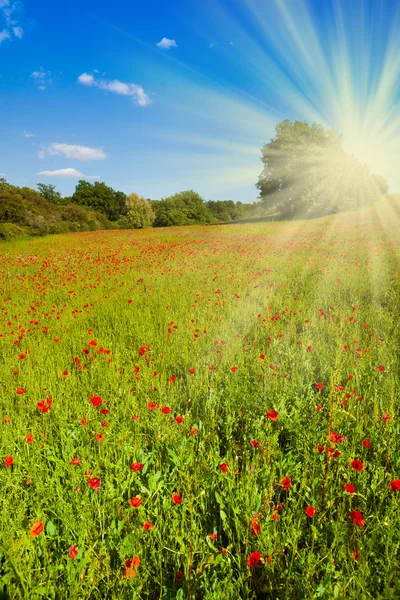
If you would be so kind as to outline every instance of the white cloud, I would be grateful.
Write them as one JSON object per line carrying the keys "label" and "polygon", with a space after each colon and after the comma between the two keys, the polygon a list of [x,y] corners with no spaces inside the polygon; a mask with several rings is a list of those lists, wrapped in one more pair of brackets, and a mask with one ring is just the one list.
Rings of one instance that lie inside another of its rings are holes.
{"label": "white cloud", "polygon": [[111,81],[103,79],[95,79],[95,77],[87,73],[83,73],[78,78],[78,82],[83,85],[96,87],[102,90],[111,92],[126,96],[132,97],[136,104],[142,107],[148,106],[151,102],[149,97],[141,86],[133,83],[125,83],[118,80],[113,80]]}
{"label": "white cloud", "polygon": [[80,145],[73,145],[61,143],[52,143],[47,148],[43,149],[39,152],[39,157],[43,159],[46,154],[51,155],[62,155],[70,159],[75,159],[81,161],[102,160],[108,157],[101,148],[96,148]]}
{"label": "white cloud", "polygon": [[99,179],[99,176],[88,176],[73,168],[67,168],[51,171],[46,171],[38,172],[37,175],[42,175],[48,177],[66,177],[80,179]]}
{"label": "white cloud", "polygon": [[31,73],[31,77],[38,86],[38,90],[44,91],[48,86],[52,84],[51,73],[50,71],[45,71],[42,66],[38,71],[34,71]]}
{"label": "white cloud", "polygon": [[93,76],[86,73],[82,73],[78,78],[78,82],[82,84],[83,85],[93,85],[95,80]]}
{"label": "white cloud", "polygon": [[35,135],[31,133],[24,131],[23,131],[21,135],[25,137],[26,138],[30,138],[35,137]]}
{"label": "white cloud", "polygon": [[156,44],[159,48],[168,50],[169,49],[172,47],[177,47],[176,41],[168,38],[164,37],[161,41]]}
{"label": "white cloud", "polygon": [[15,27],[13,27],[13,30],[14,36],[20,39],[22,38],[23,34],[23,29],[19,26]]}
{"label": "white cloud", "polygon": [[22,0],[17,0],[10,3],[10,0],[0,0],[0,21],[4,22],[3,28],[0,32],[0,44],[6,40],[11,40],[15,38],[21,39],[23,35],[23,28],[21,27],[19,22],[18,13],[24,13],[24,8]]}
{"label": "white cloud", "polygon": [[1,31],[0,32],[0,45],[3,41],[11,39],[11,36],[8,30],[4,29]]}

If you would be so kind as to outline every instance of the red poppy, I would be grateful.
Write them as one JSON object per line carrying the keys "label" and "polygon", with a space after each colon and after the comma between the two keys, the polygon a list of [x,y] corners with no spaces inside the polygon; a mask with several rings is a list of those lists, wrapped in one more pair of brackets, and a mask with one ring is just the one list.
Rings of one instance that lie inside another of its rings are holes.
{"label": "red poppy", "polygon": [[397,480],[393,480],[390,484],[390,488],[392,492],[399,491],[400,491],[400,479],[395,479]]}
{"label": "red poppy", "polygon": [[143,525],[143,529],[146,530],[150,530],[154,527],[153,526],[149,521],[145,521],[145,523]]}
{"label": "red poppy", "polygon": [[101,413],[99,414],[105,415],[109,414],[109,410],[105,408],[101,409],[99,412]]}
{"label": "red poppy", "polygon": [[331,440],[334,444],[344,441],[347,439],[346,437],[341,435],[337,432],[331,432],[330,436]]}
{"label": "red poppy", "polygon": [[178,504],[182,503],[182,499],[180,495],[181,494],[176,493],[172,495],[172,500],[175,505]]}
{"label": "red poppy", "polygon": [[219,468],[224,472],[227,472],[228,471],[228,467],[227,463],[222,463]]}
{"label": "red poppy", "polygon": [[18,395],[23,395],[25,392],[26,391],[25,388],[19,387],[21,388],[17,388],[16,393]]}
{"label": "red poppy", "polygon": [[74,559],[76,557],[78,553],[78,549],[75,545],[71,545],[69,549],[69,557],[70,559]]}
{"label": "red poppy", "polygon": [[259,535],[261,531],[261,527],[260,526],[254,518],[250,523],[250,529],[252,536],[256,537],[257,536]]}
{"label": "red poppy", "polygon": [[324,388],[324,384],[320,382],[318,383],[316,383],[315,386],[318,390],[322,390]]}
{"label": "red poppy", "polygon": [[195,435],[197,433],[197,429],[193,427],[192,429],[191,427],[190,434],[191,436]]}
{"label": "red poppy", "polygon": [[261,554],[258,552],[254,552],[250,554],[247,560],[247,563],[250,568],[252,568],[256,566],[259,562],[261,558]]}
{"label": "red poppy", "polygon": [[43,531],[44,527],[44,522],[42,521],[37,521],[39,522],[35,522],[30,529],[30,534],[32,537],[36,537]]}
{"label": "red poppy", "polygon": [[385,423],[389,418],[389,415],[386,413],[384,413],[382,417],[382,419]]}
{"label": "red poppy", "polygon": [[355,492],[355,488],[354,485],[350,484],[344,484],[344,487],[347,492],[351,494],[353,494]]}
{"label": "red poppy", "polygon": [[135,463],[131,464],[131,470],[135,472],[140,471],[142,471],[143,467],[142,463]]}
{"label": "red poppy", "polygon": [[4,461],[4,466],[7,467],[12,465],[13,463],[13,457],[10,455],[6,457]]}
{"label": "red poppy", "polygon": [[102,434],[96,434],[95,438],[98,443],[99,441],[99,443],[105,440],[104,439],[104,438]]}
{"label": "red poppy", "polygon": [[356,459],[354,459],[350,464],[351,468],[356,471],[359,472],[363,470],[363,464],[360,460]]}
{"label": "red poppy", "polygon": [[89,486],[93,489],[96,489],[100,487],[101,483],[100,479],[96,477],[94,477],[87,482]]}
{"label": "red poppy", "polygon": [[276,410],[272,409],[268,411],[266,417],[267,415],[267,418],[273,421],[277,421],[278,419],[278,413]]}
{"label": "red poppy", "polygon": [[156,402],[149,402],[148,405],[148,410],[157,410],[159,407]]}
{"label": "red poppy", "polygon": [[308,517],[313,518],[317,512],[315,508],[311,506],[309,506],[304,512]]}
{"label": "red poppy", "polygon": [[322,453],[324,451],[324,447],[320,445],[318,445],[317,449],[319,453]]}
{"label": "red poppy", "polygon": [[251,444],[253,448],[258,448],[260,447],[260,443],[258,441],[254,440],[252,440]]}
{"label": "red poppy", "polygon": [[291,481],[289,477],[287,476],[283,478],[281,483],[285,490],[288,491],[290,489],[291,485]]}
{"label": "red poppy", "polygon": [[216,541],[218,536],[216,535],[218,534],[213,533],[209,535],[209,536],[212,541]]}
{"label": "red poppy", "polygon": [[144,498],[134,497],[129,501],[129,503],[132,507],[137,508],[142,504]]}
{"label": "red poppy", "polygon": [[358,526],[364,526],[365,524],[362,513],[354,510],[350,512],[350,516],[353,520],[353,523]]}
{"label": "red poppy", "polygon": [[381,365],[377,367],[378,373],[379,371],[381,373],[385,371],[385,367],[382,365]]}
{"label": "red poppy", "polygon": [[27,434],[27,436],[25,438],[25,442],[28,443],[33,443],[34,441],[33,435],[31,434]]}
{"label": "red poppy", "polygon": [[163,406],[161,410],[163,414],[168,414],[172,411],[171,410],[169,407],[165,406]]}
{"label": "red poppy", "polygon": [[354,551],[352,554],[352,558],[358,562],[359,562],[361,557],[359,552],[358,551]]}
{"label": "red poppy", "polygon": [[78,458],[72,458],[71,460],[71,464],[73,465],[77,465],[80,464],[80,459]]}
{"label": "red poppy", "polygon": [[177,571],[175,577],[175,582],[178,584],[182,583],[182,580],[184,576],[184,573],[180,571]]}
{"label": "red poppy", "polygon": [[182,416],[178,416],[175,418],[175,422],[179,424],[181,424],[183,422],[183,418]]}
{"label": "red poppy", "polygon": [[366,446],[366,448],[371,446],[371,442],[367,439],[365,441],[364,439],[362,443],[365,448]]}
{"label": "red poppy", "polygon": [[136,574],[136,570],[135,572],[134,567],[136,567],[140,566],[140,560],[138,556],[136,556],[132,559],[126,559],[125,562],[124,575],[123,573],[124,578],[128,579],[133,578]]}
{"label": "red poppy", "polygon": [[190,368],[189,371],[190,374],[194,374],[195,372],[195,368]]}
{"label": "red poppy", "polygon": [[177,377],[178,376],[172,375],[169,380],[169,384],[170,383],[176,382],[175,381]]}
{"label": "red poppy", "polygon": [[98,407],[102,402],[102,398],[99,396],[93,396],[90,401],[93,406]]}

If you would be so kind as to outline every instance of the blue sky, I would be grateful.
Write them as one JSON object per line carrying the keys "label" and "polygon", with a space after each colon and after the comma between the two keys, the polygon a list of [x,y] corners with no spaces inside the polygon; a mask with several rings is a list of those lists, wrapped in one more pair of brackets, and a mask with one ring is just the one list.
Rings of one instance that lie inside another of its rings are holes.
{"label": "blue sky", "polygon": [[285,0],[158,0],[136,1],[70,0],[66,3],[43,0],[0,0],[0,171],[12,184],[33,186],[40,181],[55,184],[63,194],[71,194],[79,178],[99,178],[116,189],[155,199],[192,187],[206,199],[231,199],[249,202],[258,198],[255,184],[261,168],[260,149],[273,135],[275,123],[284,118],[312,120],[334,127],[346,135],[349,151],[360,154],[377,172],[383,172],[394,188],[398,188],[398,81],[400,77],[397,8],[392,0]]}

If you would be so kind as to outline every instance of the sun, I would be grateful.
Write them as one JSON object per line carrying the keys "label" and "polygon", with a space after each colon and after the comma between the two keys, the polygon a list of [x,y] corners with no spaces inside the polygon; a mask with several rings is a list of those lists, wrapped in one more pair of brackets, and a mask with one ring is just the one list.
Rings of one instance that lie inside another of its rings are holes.
{"label": "sun", "polygon": [[382,140],[380,136],[360,131],[351,130],[343,134],[343,149],[349,154],[354,156],[369,167],[372,173],[381,175],[388,172],[388,156],[390,156],[390,144]]}

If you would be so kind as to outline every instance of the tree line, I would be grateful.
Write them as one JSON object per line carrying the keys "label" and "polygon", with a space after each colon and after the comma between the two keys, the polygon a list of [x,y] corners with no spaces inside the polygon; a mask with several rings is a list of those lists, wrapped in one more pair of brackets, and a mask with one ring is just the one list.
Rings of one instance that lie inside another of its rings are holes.
{"label": "tree line", "polygon": [[214,200],[206,201],[196,192],[189,189],[159,200],[147,199],[135,193],[128,195],[114,189],[102,182],[79,181],[73,194],[63,198],[53,185],[38,183],[37,190],[12,185],[4,179],[0,179],[0,239],[21,235],[38,235],[107,229],[126,229],[175,226],[237,221],[272,215],[279,219],[312,218],[369,205],[388,192],[388,182],[382,177],[371,173],[368,167],[356,158],[345,153],[340,135],[315,123],[310,125],[306,122],[285,120],[277,124],[274,138],[263,146],[261,160],[264,165],[256,186],[259,191],[259,200],[250,204],[225,200]]}

